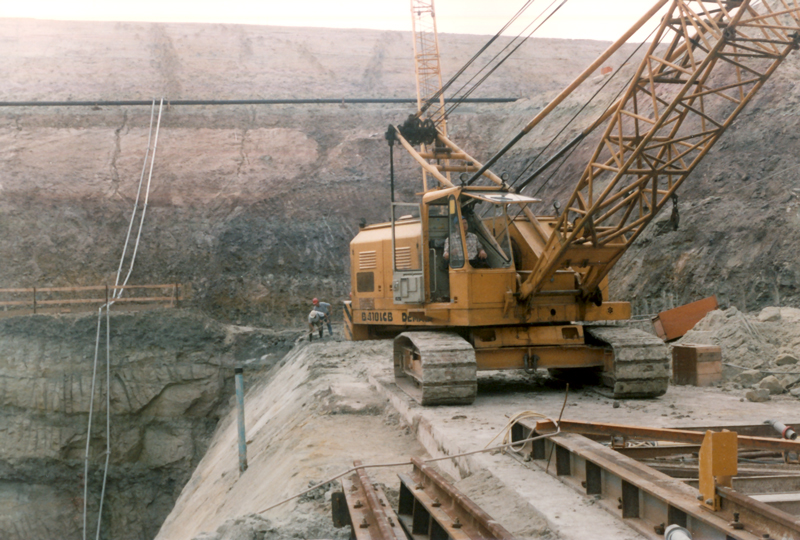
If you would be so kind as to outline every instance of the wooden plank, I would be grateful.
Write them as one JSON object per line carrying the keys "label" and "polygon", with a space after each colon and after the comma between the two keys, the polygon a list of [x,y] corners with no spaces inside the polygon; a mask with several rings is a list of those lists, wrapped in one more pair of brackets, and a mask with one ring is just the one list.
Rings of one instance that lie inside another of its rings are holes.
{"label": "wooden plank", "polygon": [[[11,314],[18,314],[22,311],[27,311],[32,305],[33,313],[37,313],[37,307],[47,306],[56,307],[48,312],[62,312],[56,306],[101,305],[110,300],[116,303],[164,304],[168,307],[175,307],[184,299],[180,292],[180,283],[164,284],[122,285],[113,286],[99,285],[92,286],[29,288],[8,288],[0,289],[0,294],[19,295],[32,295],[22,300],[8,300],[0,301],[0,308],[11,308]],[[149,290],[158,291],[159,296],[129,296],[125,298],[109,299],[109,292],[120,291],[135,291],[138,290],[145,291]],[[80,293],[89,291],[100,292],[104,293],[102,298],[59,298],[59,293]]]}
{"label": "wooden plank", "polygon": [[721,361],[714,362],[698,362],[697,364],[695,373],[697,375],[718,374],[722,372]]}

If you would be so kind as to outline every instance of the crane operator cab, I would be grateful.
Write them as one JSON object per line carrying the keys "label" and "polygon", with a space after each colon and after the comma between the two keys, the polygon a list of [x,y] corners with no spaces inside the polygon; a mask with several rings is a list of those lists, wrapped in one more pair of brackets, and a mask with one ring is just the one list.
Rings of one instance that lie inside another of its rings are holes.
{"label": "crane operator cab", "polygon": [[[504,293],[510,288],[515,289],[514,243],[512,239],[513,217],[520,209],[512,210],[515,205],[538,201],[532,198],[493,190],[479,191],[460,188],[449,188],[426,193],[421,205],[410,203],[392,203],[393,287],[394,304],[435,303],[502,302]],[[425,248],[418,251],[418,257],[410,257],[417,243]]]}
{"label": "crane operator cab", "polygon": [[504,204],[491,208],[487,216],[483,218],[474,211],[476,199],[466,199],[467,205],[453,195],[449,195],[435,200],[426,206],[428,213],[428,240],[430,263],[431,302],[450,302],[450,274],[468,272],[473,270],[508,269],[514,267],[509,234],[507,208]]}

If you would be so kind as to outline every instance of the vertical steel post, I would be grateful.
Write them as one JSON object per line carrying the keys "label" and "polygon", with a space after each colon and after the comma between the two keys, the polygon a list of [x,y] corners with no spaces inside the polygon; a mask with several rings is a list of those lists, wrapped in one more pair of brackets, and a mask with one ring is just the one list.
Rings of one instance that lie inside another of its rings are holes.
{"label": "vertical steel post", "polygon": [[33,287],[33,313],[35,314],[37,313],[36,294],[36,287]]}
{"label": "vertical steel post", "polygon": [[243,368],[237,367],[235,370],[235,388],[238,413],[238,438],[239,460],[239,470],[241,476],[247,469],[246,441],[244,411],[244,399]]}
{"label": "vertical steel post", "polygon": [[390,184],[391,202],[394,203],[395,201],[394,177],[393,154],[393,141],[391,141],[389,145],[390,153]]}

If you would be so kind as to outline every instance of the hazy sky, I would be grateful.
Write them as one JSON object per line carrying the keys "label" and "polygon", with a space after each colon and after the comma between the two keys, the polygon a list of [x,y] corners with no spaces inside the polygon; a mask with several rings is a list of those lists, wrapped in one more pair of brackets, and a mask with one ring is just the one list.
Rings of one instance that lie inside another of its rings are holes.
{"label": "hazy sky", "polygon": [[[395,30],[411,30],[409,0],[164,0],[1,0],[0,17],[30,17],[44,19],[120,21],[193,22],[349,28],[365,28]],[[620,35],[653,4],[648,0],[616,0],[609,2],[594,0],[568,0],[566,4],[535,36],[544,37],[581,38],[613,40]],[[435,0],[438,30],[442,33],[495,34],[523,4],[525,0]],[[552,0],[536,0],[527,11],[523,27],[549,5]]]}

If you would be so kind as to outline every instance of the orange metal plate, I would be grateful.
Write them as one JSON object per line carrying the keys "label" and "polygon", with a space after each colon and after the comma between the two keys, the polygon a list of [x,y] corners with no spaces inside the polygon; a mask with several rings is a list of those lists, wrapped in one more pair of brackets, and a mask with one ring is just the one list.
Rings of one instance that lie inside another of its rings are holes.
{"label": "orange metal plate", "polygon": [[662,340],[669,341],[680,338],[690,330],[709,312],[718,308],[718,303],[715,295],[707,298],[659,313],[654,323],[657,333]]}

